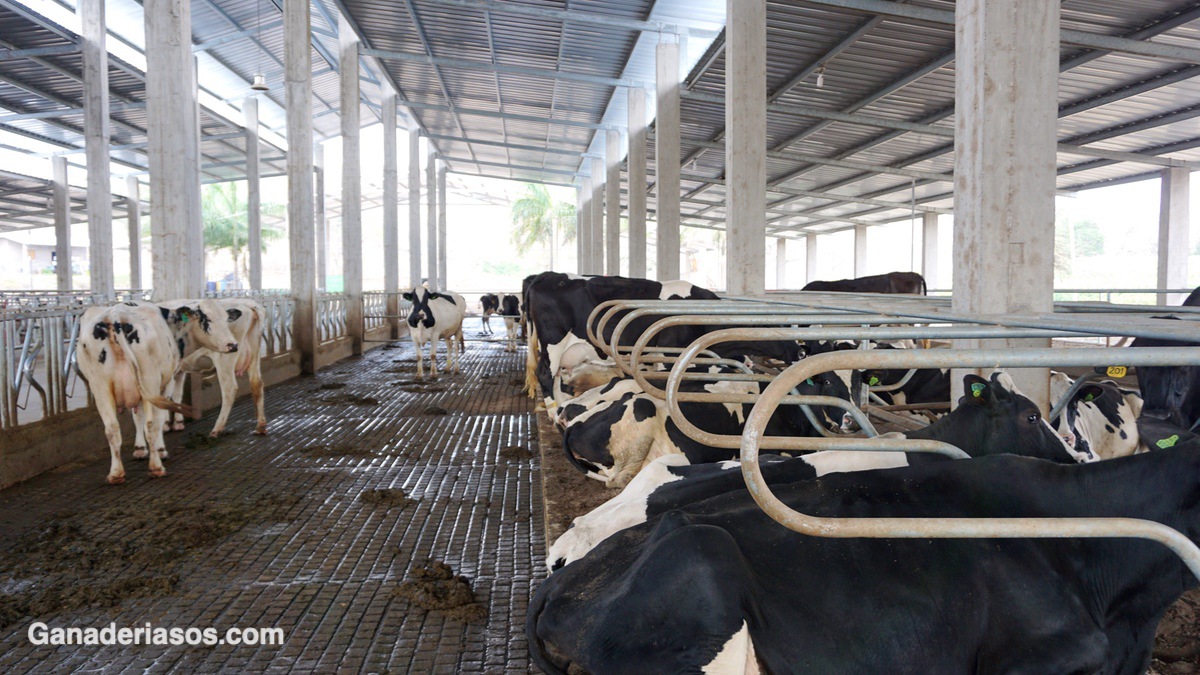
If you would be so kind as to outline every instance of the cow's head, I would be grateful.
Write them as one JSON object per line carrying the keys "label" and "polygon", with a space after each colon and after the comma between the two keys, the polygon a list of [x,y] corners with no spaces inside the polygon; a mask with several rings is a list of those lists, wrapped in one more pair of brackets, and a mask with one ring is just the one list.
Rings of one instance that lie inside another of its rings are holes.
{"label": "cow's head", "polygon": [[1123,390],[1113,381],[1087,383],[1079,388],[1064,406],[1061,415],[1054,422],[1059,433],[1070,448],[1078,455],[1087,457],[1086,461],[1123,456],[1137,452],[1139,442],[1136,420],[1141,415],[1142,399],[1135,392]]}
{"label": "cow's head", "polygon": [[203,299],[169,304],[160,308],[164,318],[171,327],[176,339],[219,353],[232,353],[238,351],[238,343],[227,325],[241,317],[241,311],[236,309],[226,309],[213,299]]}
{"label": "cow's head", "polygon": [[954,444],[973,457],[996,454],[1016,454],[1041,458],[1062,463],[1086,462],[1094,459],[1069,447],[1043,417],[1037,405],[1021,393],[1006,372],[995,372],[988,380],[969,373],[964,378],[964,394],[955,410],[925,429],[904,434],[911,438],[936,438]]}
{"label": "cow's head", "polygon": [[429,290],[422,285],[414,287],[411,291],[402,293],[402,297],[411,303],[411,309],[406,321],[410,327],[415,328],[420,325],[428,329],[433,327],[435,323],[435,317],[429,306],[430,301],[444,296]]}

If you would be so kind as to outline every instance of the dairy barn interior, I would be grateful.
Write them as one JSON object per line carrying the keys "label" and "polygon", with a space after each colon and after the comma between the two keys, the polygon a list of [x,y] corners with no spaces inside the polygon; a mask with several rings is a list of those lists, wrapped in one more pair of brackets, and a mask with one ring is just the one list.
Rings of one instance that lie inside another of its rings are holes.
{"label": "dairy barn interior", "polygon": [[[0,0],[0,649],[4,672],[625,673],[1200,673],[1200,338],[1200,267],[1189,201],[1200,160],[1200,5],[1183,0],[195,0]],[[1129,222],[1099,256],[1096,224],[1062,217],[1077,207]],[[536,230],[535,254],[517,254],[509,239],[517,221]],[[517,215],[518,196],[549,195],[532,217]]]}

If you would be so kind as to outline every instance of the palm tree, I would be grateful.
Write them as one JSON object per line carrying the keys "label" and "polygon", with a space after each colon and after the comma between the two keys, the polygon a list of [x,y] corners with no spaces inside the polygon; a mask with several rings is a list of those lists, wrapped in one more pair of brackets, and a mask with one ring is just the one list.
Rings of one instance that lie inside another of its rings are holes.
{"label": "palm tree", "polygon": [[[233,257],[235,279],[240,279],[240,273],[249,273],[243,268],[246,264],[243,254],[248,244],[248,204],[239,194],[233,181],[205,185],[202,195],[203,240],[206,248],[215,251],[228,249]],[[261,230],[261,244],[265,252],[267,242],[282,238],[284,232],[281,228],[263,223]],[[286,209],[282,204],[266,203],[261,205],[260,215],[271,216],[281,216]]]}
{"label": "palm tree", "polygon": [[554,254],[559,245],[559,236],[560,232],[564,243],[574,240],[575,234],[575,205],[568,202],[554,200],[545,186],[540,184],[526,184],[525,194],[512,203],[510,211],[513,225],[512,240],[519,253],[523,254],[538,244],[548,245],[550,256],[549,268],[554,269]]}

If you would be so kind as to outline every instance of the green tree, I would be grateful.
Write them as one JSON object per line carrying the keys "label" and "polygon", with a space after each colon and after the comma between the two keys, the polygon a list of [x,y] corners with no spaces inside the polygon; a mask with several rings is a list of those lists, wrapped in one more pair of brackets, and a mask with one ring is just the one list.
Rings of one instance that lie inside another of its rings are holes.
{"label": "green tree", "polygon": [[[202,194],[202,212],[203,238],[206,249],[214,251],[229,250],[234,262],[234,279],[240,279],[243,274],[248,276],[247,261],[243,256],[248,244],[248,203],[242,199],[234,182],[222,182],[204,186]],[[282,238],[284,233],[282,228],[264,223],[261,228],[261,242],[264,252],[268,242]],[[285,205],[264,202],[260,209],[260,216],[279,217],[285,213]]]}
{"label": "green tree", "polygon": [[527,184],[524,194],[512,203],[510,210],[513,227],[511,238],[519,253],[524,254],[537,245],[546,245],[549,249],[550,259],[549,268],[554,269],[554,255],[560,241],[564,243],[575,239],[575,205],[568,202],[554,200],[545,186],[540,184]]}
{"label": "green tree", "polygon": [[1061,217],[1056,223],[1055,236],[1055,271],[1065,276],[1071,273],[1076,258],[1097,256],[1104,254],[1104,236],[1097,224],[1091,220],[1074,221]]}

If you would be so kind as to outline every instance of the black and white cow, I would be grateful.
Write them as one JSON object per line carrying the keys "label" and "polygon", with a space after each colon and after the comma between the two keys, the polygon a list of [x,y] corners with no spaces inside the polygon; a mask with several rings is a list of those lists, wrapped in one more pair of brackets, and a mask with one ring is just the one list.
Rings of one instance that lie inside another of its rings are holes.
{"label": "black and white cow", "polygon": [[[1145,411],[1167,416],[1175,424],[1189,430],[1195,430],[1200,424],[1200,366],[1164,366],[1156,367],[1145,366],[1136,368],[1139,389],[1143,398]],[[1185,342],[1144,338],[1137,338],[1131,343],[1131,347],[1200,347],[1200,342]],[[1200,286],[1186,298],[1182,306],[1200,307]]]}
{"label": "black and white cow", "polygon": [[[579,362],[601,358],[601,354],[587,341],[587,320],[591,311],[602,302],[618,299],[717,299],[716,294],[683,281],[664,282],[622,277],[584,277],[553,272],[546,272],[527,279],[523,285],[524,309],[531,328],[529,332],[526,377],[526,389],[531,397],[535,396],[535,386],[540,388],[548,408],[554,405],[553,386],[563,355],[571,349]],[[630,345],[641,330],[633,329],[625,334]],[[655,344],[663,344],[672,338],[669,334]],[[616,325],[611,321],[606,330],[611,331]],[[644,320],[645,326],[660,317]],[[685,346],[691,339],[685,342],[671,346]]]}
{"label": "black and white cow", "polygon": [[504,322],[506,329],[506,345],[505,350],[511,352],[516,351],[517,337],[520,321],[521,323],[521,308],[520,299],[515,295],[507,294],[500,300],[500,313],[503,317]]}
{"label": "black and white cow", "polygon": [[[432,292],[420,285],[402,294],[412,305],[407,321],[417,360],[417,379],[424,379],[423,356],[422,351],[425,344],[430,344],[431,376],[436,378],[438,374],[436,356],[437,339],[443,339],[446,347],[447,371],[459,372],[459,354],[462,350],[462,324],[465,313],[465,301],[460,294],[452,292]],[[456,339],[460,345],[457,353],[453,344]]]}
{"label": "black and white cow", "polygon": [[[573,521],[571,528],[552,544],[547,557],[547,566],[553,570],[580,558],[600,541],[616,532],[673,508],[744,487],[737,460],[705,464],[692,464],[684,454],[666,454],[649,462],[616,497]],[[1074,463],[1085,458],[1064,445],[1063,439],[1041,420],[1035,405],[1018,391],[1007,374],[996,373],[990,381],[969,374],[965,379],[966,390],[973,393],[955,410],[920,432],[885,435],[891,438],[924,438],[955,444],[972,458],[1007,453],[1036,457],[1060,463]],[[764,454],[761,459],[764,475],[770,484],[812,479],[829,473],[903,467],[947,459],[932,453],[883,451],[873,452],[827,451],[811,453],[789,460]]]}
{"label": "black and white cow", "polygon": [[[1120,388],[1114,381],[1088,382],[1082,386],[1065,406],[1058,420],[1052,420],[1065,442],[1077,452],[1086,455],[1090,461],[1124,456],[1148,450],[1141,442],[1137,424],[1144,403],[1137,392]],[[1062,400],[1074,382],[1069,376],[1056,371],[1051,373],[1050,385],[1051,399],[1056,402]]]}
{"label": "black and white cow", "polygon": [[[665,403],[644,393],[633,378],[616,377],[605,386],[593,389],[566,402],[553,419],[564,429],[563,448],[568,460],[583,473],[613,488],[624,487],[648,463],[663,455],[682,454],[692,463],[708,463],[731,459],[736,450],[709,447],[685,435],[672,418]],[[684,402],[680,406],[689,421],[705,432],[727,435],[740,435],[752,404],[728,403]],[[765,433],[772,436],[814,436],[820,434],[798,406],[780,406]],[[733,381],[705,382],[684,380],[679,388],[681,392],[758,394],[766,383]],[[800,394],[831,396],[848,400],[849,394],[840,378],[823,372],[797,388]],[[828,429],[835,429],[842,410],[813,406],[814,417]]]}
{"label": "black and white cow", "polygon": [[927,291],[926,283],[923,277],[915,272],[891,272],[886,274],[860,277],[852,279],[844,279],[832,281],[816,281],[810,282],[800,290],[804,291],[874,293],[901,294],[916,294],[925,295]]}
{"label": "black and white cow", "polygon": [[[104,425],[111,456],[108,484],[124,483],[125,473],[121,457],[122,436],[118,416],[123,410],[152,406],[138,422],[146,424],[145,437],[156,441],[149,448],[149,473],[156,478],[166,474],[161,458],[163,450],[161,428],[166,422],[168,410],[191,415],[192,410],[171,400],[179,358],[179,346],[167,322],[167,316],[173,312],[151,305],[122,303],[107,307],[91,307],[80,318],[80,333],[77,345],[78,369],[86,381]],[[186,306],[175,311],[201,326],[201,319]]]}
{"label": "black and white cow", "polygon": [[490,317],[499,312],[500,301],[498,294],[483,294],[480,299],[480,304],[482,311],[482,332],[485,334],[492,334],[493,332],[490,326]]}
{"label": "black and white cow", "polygon": [[[908,673],[1144,673],[1149,664],[1157,624],[1170,604],[1198,582],[1178,557],[1158,542],[1123,538],[911,539],[823,538],[799,535],[767,517],[744,489],[671,510],[609,537],[583,558],[548,576],[530,602],[526,628],[533,660],[547,673],[709,672]],[[1200,528],[1200,446],[1190,445],[1103,462],[1067,466],[1026,457],[996,456],[879,471],[843,473],[773,486],[774,495],[796,511],[820,517],[955,518],[1130,517],[1161,522],[1196,542]]]}

